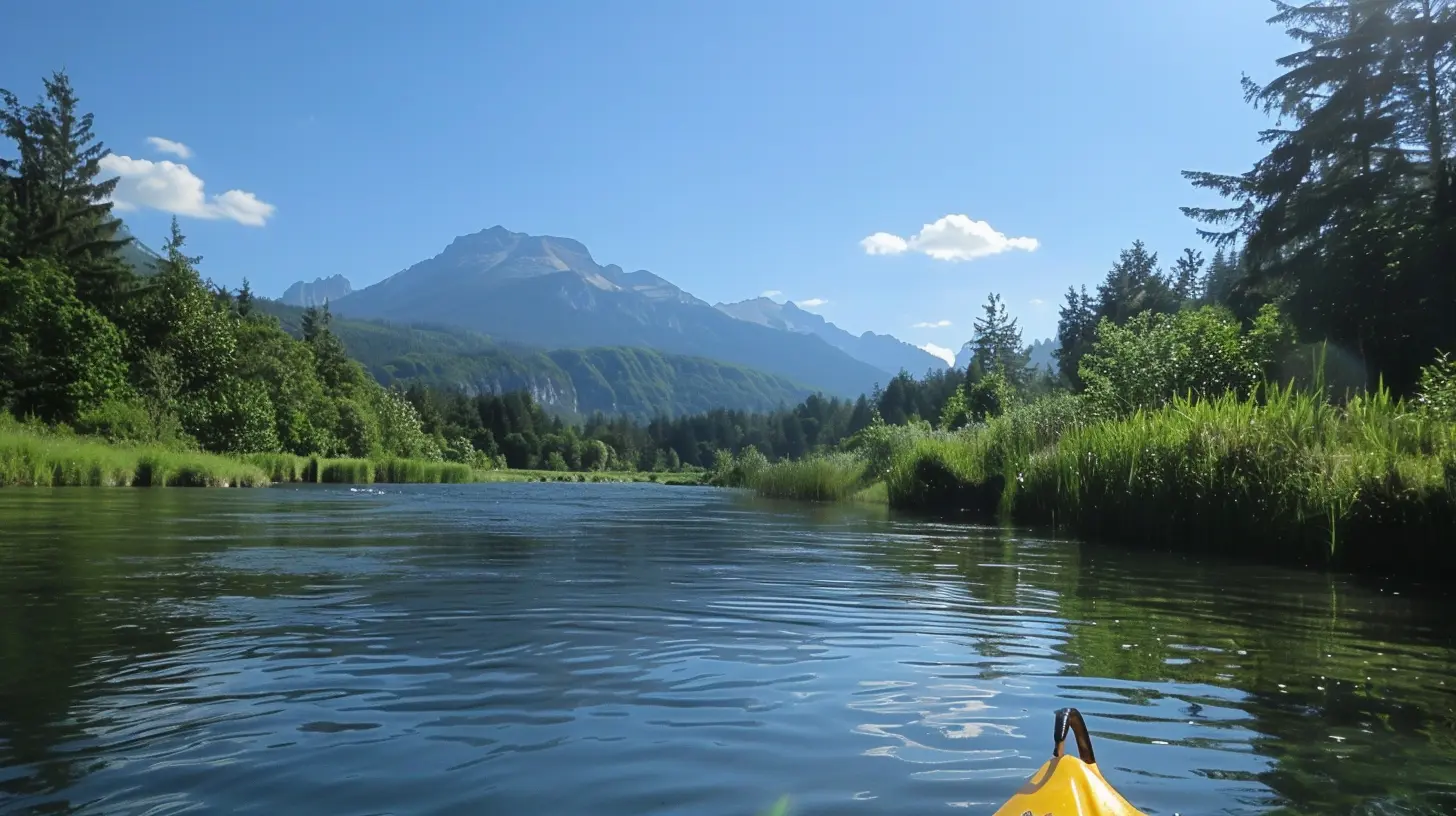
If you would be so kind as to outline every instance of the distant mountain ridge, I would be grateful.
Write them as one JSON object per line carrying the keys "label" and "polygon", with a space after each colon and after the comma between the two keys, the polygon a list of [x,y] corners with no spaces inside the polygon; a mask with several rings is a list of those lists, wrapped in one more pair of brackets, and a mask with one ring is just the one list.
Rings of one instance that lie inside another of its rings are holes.
{"label": "distant mountain ridge", "polygon": [[405,323],[426,323],[459,327],[489,335],[498,340],[551,349],[631,347],[715,360],[772,374],[805,387],[847,397],[859,396],[887,379],[885,371],[850,355],[814,334],[781,330],[731,317],[646,269],[628,273],[619,266],[598,264],[584,245],[570,238],[527,235],[498,226],[454,239],[440,254],[330,303],[335,314]]}
{"label": "distant mountain ridge", "polygon": [[[361,362],[377,380],[386,385],[416,381],[475,394],[526,391],[556,415],[585,416],[597,412],[648,421],[659,416],[677,416],[723,408],[746,411],[766,411],[798,403],[811,394],[812,390],[772,374],[706,359],[667,354],[640,348],[607,348],[543,350],[506,345],[467,330],[436,326],[402,326],[335,315],[331,324],[350,357]],[[260,298],[255,301],[259,309],[278,318],[286,329],[299,336],[302,308]]]}
{"label": "distant mountain ridge", "polygon": [[867,331],[857,336],[837,326],[820,315],[807,311],[790,302],[780,304],[767,296],[731,303],[719,303],[714,307],[738,319],[786,331],[813,334],[860,361],[867,363],[892,376],[904,370],[918,377],[929,371],[948,368],[945,360],[890,335],[882,335]]}
{"label": "distant mountain ridge", "polygon": [[298,281],[291,285],[282,295],[280,302],[298,307],[318,306],[338,300],[354,291],[349,280],[340,273],[327,278],[317,278],[312,282]]}

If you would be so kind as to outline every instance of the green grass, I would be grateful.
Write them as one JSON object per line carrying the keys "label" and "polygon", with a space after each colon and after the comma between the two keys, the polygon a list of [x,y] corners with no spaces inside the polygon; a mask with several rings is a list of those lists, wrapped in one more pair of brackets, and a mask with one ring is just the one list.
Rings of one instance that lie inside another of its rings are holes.
{"label": "green grass", "polygon": [[0,486],[198,486],[235,487],[265,485],[269,482],[268,475],[262,468],[235,458],[202,453],[174,451],[160,448],[121,446],[75,436],[36,434],[10,426],[0,428]]}
{"label": "green grass", "polygon": [[375,481],[383,483],[416,483],[451,484],[468,483],[474,481],[474,472],[470,466],[462,463],[438,462],[393,458],[375,461]]}
{"label": "green grass", "polygon": [[900,445],[886,478],[887,498],[893,507],[1054,526],[1083,538],[1179,549],[1205,549],[1279,561],[1376,570],[1456,567],[1456,426],[1408,409],[1382,391],[1336,406],[1307,393],[1275,388],[1255,397],[1189,401],[1111,421],[1082,423],[1071,413],[1027,407],[953,438],[922,438]]}
{"label": "green grass", "polygon": [[474,475],[477,482],[511,482],[515,483],[530,482],[632,483],[649,482],[668,485],[689,486],[704,484],[705,474],[691,471],[675,472],[615,471],[583,472],[515,469],[476,471]]}
{"label": "green grass", "polygon": [[851,454],[840,453],[828,455],[813,456],[798,460],[784,460],[767,466],[756,474],[751,485],[759,496],[769,498],[780,498],[813,501],[840,501],[850,499],[867,487],[868,462],[862,457]]}

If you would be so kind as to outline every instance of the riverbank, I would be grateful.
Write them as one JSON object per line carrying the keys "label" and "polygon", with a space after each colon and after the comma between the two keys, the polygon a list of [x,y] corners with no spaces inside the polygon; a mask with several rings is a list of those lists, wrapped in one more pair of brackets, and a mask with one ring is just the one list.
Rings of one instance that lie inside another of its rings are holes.
{"label": "riverbank", "polygon": [[138,487],[254,487],[291,483],[377,484],[382,483],[409,484],[493,482],[647,482],[674,485],[703,484],[702,472],[571,472],[536,470],[476,470],[465,464],[392,458],[371,459],[325,458],[266,453],[237,456],[175,450],[163,447],[114,444],[98,439],[61,433],[37,432],[13,424],[0,428],[0,487],[67,487],[71,486]]}
{"label": "riverbank", "polygon": [[[749,485],[765,496],[834,500],[859,494],[876,483],[884,484],[884,499],[892,508],[984,522],[1008,522],[1063,532],[1080,538],[1163,549],[1210,551],[1281,563],[1354,570],[1406,572],[1456,568],[1456,424],[1440,421],[1380,394],[1355,397],[1342,407],[1293,390],[1272,389],[1257,397],[1186,401],[1116,420],[1087,421],[1078,415],[1075,398],[1063,397],[1023,406],[974,429],[956,433],[882,431],[885,438],[860,447],[856,454],[819,457],[812,467],[802,462],[769,465]],[[835,485],[833,492],[815,489],[822,483]]]}

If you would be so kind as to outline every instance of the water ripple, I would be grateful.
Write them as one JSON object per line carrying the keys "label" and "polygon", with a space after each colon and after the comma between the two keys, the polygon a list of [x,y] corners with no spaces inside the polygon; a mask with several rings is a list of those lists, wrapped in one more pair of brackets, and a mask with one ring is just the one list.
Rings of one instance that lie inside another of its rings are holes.
{"label": "water ripple", "polygon": [[311,809],[331,813],[561,812],[738,814],[760,812],[787,793],[797,813],[920,812],[949,807],[991,810],[1048,756],[1052,710],[1075,704],[1089,717],[1105,772],[1147,813],[1426,813],[1456,802],[1447,764],[1456,759],[1456,659],[1447,604],[1417,593],[1398,596],[1312,575],[1091,548],[1003,531],[894,519],[869,509],[787,507],[702,489],[560,484],[242,491],[85,491],[0,494],[0,602],[0,811],[130,814]]}

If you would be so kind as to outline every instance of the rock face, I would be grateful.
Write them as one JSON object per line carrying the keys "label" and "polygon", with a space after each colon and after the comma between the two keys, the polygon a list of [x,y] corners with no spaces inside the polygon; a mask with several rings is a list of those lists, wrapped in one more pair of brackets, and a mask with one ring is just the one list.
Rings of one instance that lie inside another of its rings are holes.
{"label": "rock face", "polygon": [[353,291],[350,281],[342,275],[337,274],[328,278],[318,278],[311,282],[299,281],[290,286],[279,300],[285,304],[302,307],[321,306],[326,302],[331,304],[349,294]]}
{"label": "rock face", "polygon": [[765,296],[734,303],[718,303],[716,308],[737,319],[787,331],[816,335],[835,347],[889,375],[898,374],[902,369],[918,377],[927,371],[945,369],[948,363],[918,347],[892,336],[866,332],[858,336],[838,327],[821,316],[805,310],[790,302],[781,304]]}
{"label": "rock face", "polygon": [[787,330],[731,317],[648,270],[627,272],[617,265],[600,265],[583,244],[568,238],[526,235],[498,226],[455,239],[439,254],[379,282],[330,303],[335,314],[405,323],[453,326],[483,333],[496,339],[549,349],[577,349],[593,347],[634,347],[716,360],[767,372],[811,389],[842,396],[858,396],[886,379],[884,370],[842,351],[815,334]]}

